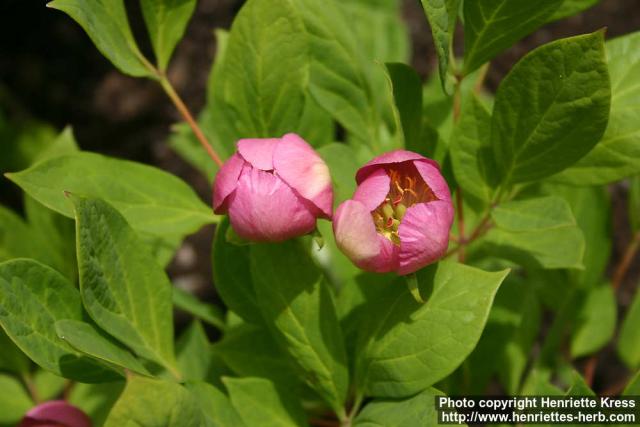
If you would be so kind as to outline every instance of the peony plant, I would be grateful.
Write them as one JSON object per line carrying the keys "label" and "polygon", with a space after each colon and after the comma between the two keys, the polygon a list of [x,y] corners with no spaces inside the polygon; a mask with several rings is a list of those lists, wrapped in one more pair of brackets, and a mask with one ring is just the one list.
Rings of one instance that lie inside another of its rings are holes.
{"label": "peony plant", "polygon": [[[444,396],[639,395],[640,298],[631,275],[640,245],[640,101],[640,32],[608,38],[603,30],[550,41],[522,55],[506,74],[485,84],[490,62],[521,39],[552,21],[560,21],[594,5],[595,1],[421,1],[439,64],[426,78],[409,65],[412,51],[399,0],[250,0],[243,2],[229,30],[216,29],[216,53],[203,110],[194,115],[174,85],[170,63],[198,1],[139,0],[149,46],[141,49],[123,0],[52,0],[46,6],[64,13],[81,26],[100,52],[122,73],[156,83],[182,118],[167,137],[169,146],[212,183],[212,200],[203,200],[189,183],[157,167],[83,150],[69,126],[54,138],[43,132],[42,141],[17,137],[0,146],[2,173],[23,193],[24,209],[0,208],[0,425],[86,427],[156,426],[187,427],[337,426],[341,427],[438,425],[444,412],[435,403]],[[199,300],[167,266],[186,255],[185,238],[208,226],[215,226],[211,257],[216,302]],[[625,202],[629,221],[613,250],[611,187],[618,222]],[[61,62],[72,53],[58,52]]]}

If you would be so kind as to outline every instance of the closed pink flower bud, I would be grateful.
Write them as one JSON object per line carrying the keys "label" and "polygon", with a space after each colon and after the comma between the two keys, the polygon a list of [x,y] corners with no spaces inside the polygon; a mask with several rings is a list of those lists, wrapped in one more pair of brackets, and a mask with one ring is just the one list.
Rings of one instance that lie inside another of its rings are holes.
{"label": "closed pink flower bud", "polygon": [[334,217],[333,227],[338,247],[358,266],[364,270],[376,272],[395,272],[401,275],[410,274],[443,257],[447,250],[450,230],[453,221],[454,211],[448,186],[441,174],[437,163],[413,152],[398,150],[377,157],[358,170],[356,177],[358,186],[352,199],[346,201],[339,206]]}
{"label": "closed pink flower bud", "polygon": [[40,404],[30,410],[23,419],[19,427],[91,427],[92,424],[89,418],[79,409],[62,400],[55,400]]}
{"label": "closed pink flower bud", "polygon": [[216,214],[228,213],[232,227],[239,236],[248,240],[277,242],[306,234],[314,230],[317,218],[331,219],[333,195],[328,167],[308,143],[296,134],[290,133],[280,138],[258,139],[240,139],[237,144],[237,153],[227,160],[218,173],[214,183],[213,196],[213,207]]}

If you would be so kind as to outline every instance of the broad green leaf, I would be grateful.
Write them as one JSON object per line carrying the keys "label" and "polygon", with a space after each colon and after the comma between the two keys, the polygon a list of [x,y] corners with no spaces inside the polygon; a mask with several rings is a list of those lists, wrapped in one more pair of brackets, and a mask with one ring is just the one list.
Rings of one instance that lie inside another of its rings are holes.
{"label": "broad green leaf", "polygon": [[354,427],[397,427],[427,425],[438,425],[438,414],[435,403],[437,396],[443,396],[443,393],[433,388],[429,388],[415,396],[404,400],[374,400],[367,404],[354,420]]}
{"label": "broad green leaf", "polygon": [[143,15],[151,41],[156,57],[158,68],[163,71],[166,69],[176,45],[182,39],[187,25],[192,15],[196,5],[196,0],[142,0],[140,2]]}
{"label": "broad green leaf", "polygon": [[25,213],[31,233],[30,241],[36,250],[30,257],[37,259],[59,271],[73,282],[77,281],[77,263],[75,257],[75,229],[73,220],[65,217],[49,209],[26,194],[24,200]]}
{"label": "broad green leaf", "polygon": [[547,370],[534,367],[531,371],[526,381],[520,394],[522,396],[538,396],[542,395],[555,396],[561,396],[566,394],[551,382],[551,373]]}
{"label": "broad green leaf", "polygon": [[32,376],[32,380],[35,390],[37,390],[37,397],[42,401],[52,400],[59,397],[63,394],[64,388],[70,384],[69,380],[45,370],[39,369]]}
{"label": "broad green leaf", "polygon": [[174,306],[211,325],[221,330],[224,330],[225,326],[224,316],[220,308],[215,305],[202,302],[194,295],[174,285],[172,294]]}
{"label": "broad green leaf", "polygon": [[168,381],[133,376],[128,379],[126,387],[105,421],[104,427],[143,426],[183,427],[187,426],[200,427],[205,422],[198,403],[190,392],[182,386],[176,383]]}
{"label": "broad green leaf", "polygon": [[90,384],[76,383],[72,389],[68,398],[69,403],[79,408],[89,416],[96,427],[102,426],[108,415],[124,388],[126,383],[123,381],[97,384]]}
{"label": "broad green leaf", "polygon": [[2,392],[0,395],[0,425],[17,425],[26,413],[34,404],[23,385],[16,378],[4,374],[0,374],[0,389]]}
{"label": "broad green leaf", "polygon": [[380,120],[386,124],[390,129],[394,128],[393,107],[393,101],[392,94],[381,89],[386,82],[385,70],[379,65],[388,62],[408,63],[410,59],[410,39],[406,21],[402,19],[401,2],[396,0],[387,1],[387,4],[376,4],[366,0],[348,1],[334,2],[337,7],[343,10],[358,48],[358,52],[362,57],[363,61],[361,69],[365,75],[371,97],[371,101]]}
{"label": "broad green leaf", "polygon": [[640,330],[638,326],[640,323],[640,290],[636,290],[633,300],[623,320],[621,325],[617,343],[617,350],[620,357],[629,368],[636,369],[640,367]]}
{"label": "broad green leaf", "polygon": [[226,240],[227,231],[230,227],[229,220],[225,218],[217,227],[212,254],[213,275],[215,288],[227,307],[247,322],[262,324],[262,318],[253,286],[253,281],[249,268],[250,247],[234,245]]}
{"label": "broad green leaf", "polygon": [[198,320],[194,320],[185,330],[179,338],[176,344],[177,363],[183,380],[192,381],[198,381],[206,379],[208,373],[211,365],[213,356],[212,353],[211,345],[201,324]]}
{"label": "broad green leaf", "polygon": [[228,391],[232,403],[242,419],[247,426],[276,427],[298,427],[307,426],[306,415],[295,396],[287,393],[282,389],[278,389],[272,382],[264,379],[250,378],[224,378],[223,381]]}
{"label": "broad green leaf", "polygon": [[449,63],[453,41],[455,26],[457,19],[460,0],[421,0],[426,16],[430,26],[438,58],[440,78],[443,89],[447,93],[451,93],[455,82],[450,70]]}
{"label": "broad green leaf", "polygon": [[304,23],[308,38],[311,59],[309,89],[311,94],[321,107],[331,114],[337,122],[354,135],[360,142],[374,146],[379,145],[378,134],[379,119],[374,108],[375,102],[370,90],[368,77],[366,73],[368,62],[364,59],[346,9],[342,8],[335,1],[321,2],[313,0],[292,0]]}
{"label": "broad green leaf", "polygon": [[630,180],[628,200],[628,212],[630,223],[632,230],[636,233],[640,232],[640,174]]}
{"label": "broad green leaf", "polygon": [[568,202],[578,225],[583,232],[585,239],[585,249],[583,263],[586,268],[582,271],[571,271],[569,275],[572,281],[587,288],[591,288],[601,282],[610,258],[612,242],[611,213],[611,200],[605,187],[576,187],[553,184],[553,185],[546,184],[543,188],[543,192],[550,195],[560,196]]}
{"label": "broad green leaf", "polygon": [[336,206],[343,201],[352,197],[356,187],[355,175],[359,167],[355,157],[354,151],[349,145],[338,143],[332,143],[319,149],[318,153],[323,159],[329,167],[333,183],[334,197],[334,205]]}
{"label": "broad green leaf", "polygon": [[479,1],[465,1],[463,5],[465,26],[464,41],[465,50],[464,61],[465,75],[476,69],[486,62],[492,59],[501,52],[510,47],[523,37],[529,34],[548,21],[558,7],[558,0],[540,0],[533,2],[526,0],[483,0]]}
{"label": "broad green leaf", "polygon": [[68,126],[63,129],[63,130],[46,148],[39,152],[35,159],[37,162],[64,155],[73,154],[79,151],[79,148],[74,136],[72,128]]}
{"label": "broad green leaf", "polygon": [[566,396],[573,396],[577,397],[590,396],[594,397],[595,393],[591,389],[582,376],[576,371],[572,369],[572,377],[573,381],[571,386],[565,395]]}
{"label": "broad green leaf", "polygon": [[426,389],[452,372],[472,351],[479,339],[490,311],[495,293],[509,271],[491,273],[457,263],[442,262],[427,269],[426,280],[433,290],[425,304],[418,304],[403,286],[390,286],[369,308],[371,317],[362,334],[356,377],[357,384],[369,395],[379,397],[407,397]]}
{"label": "broad green leaf", "polygon": [[101,53],[107,58],[122,72],[137,77],[154,75],[148,67],[144,58],[138,48],[129,26],[126,9],[123,0],[55,0],[47,4],[47,6],[65,12],[82,27]]}
{"label": "broad green leaf", "polygon": [[588,290],[579,307],[575,325],[572,329],[572,335],[570,343],[570,350],[572,358],[577,358],[594,353],[607,344],[613,336],[615,331],[617,316],[617,304],[614,291],[609,283],[602,283],[597,286],[592,287]]}
{"label": "broad green leaf", "polygon": [[391,84],[392,92],[395,103],[395,110],[397,126],[402,133],[404,140],[404,145],[407,150],[416,151],[421,144],[422,116],[422,84],[419,76],[415,70],[406,64],[398,63],[385,63],[387,76]]}
{"label": "broad green leaf", "polygon": [[496,95],[492,119],[491,139],[499,179],[501,183],[509,184],[540,179],[558,172],[573,164],[590,151],[600,139],[607,125],[610,100],[610,86],[604,50],[603,32],[599,32],[558,40],[536,49],[519,61],[501,83]]}
{"label": "broad green leaf", "polygon": [[216,218],[210,210],[187,184],[178,178],[159,169],[130,161],[120,160],[86,152],[80,152],[73,155],[57,157],[37,164],[26,170],[7,176],[35,199],[46,206],[68,217],[73,217],[72,205],[64,198],[64,192],[103,199],[120,211],[136,231],[163,237],[190,234],[206,224],[215,222]]}
{"label": "broad green leaf", "polygon": [[262,313],[271,331],[303,372],[308,385],[317,391],[337,413],[341,414],[346,399],[348,384],[347,364],[342,335],[337,318],[332,294],[320,271],[314,264],[302,246],[296,241],[290,241],[279,244],[263,244],[251,246],[251,271],[256,292]]}
{"label": "broad green leaf", "polygon": [[214,124],[228,119],[234,133],[225,138],[223,143],[229,147],[240,137],[279,137],[297,127],[304,108],[304,93],[309,77],[309,49],[307,37],[301,17],[289,0],[250,0],[242,8],[234,20],[229,36],[223,61],[217,77],[218,82],[213,82],[214,102],[219,104],[216,110],[219,114],[214,119]]}
{"label": "broad green leaf", "polygon": [[611,79],[611,108],[608,126],[600,142],[583,158],[570,168],[557,175],[554,179],[576,185],[583,185],[604,184],[616,181],[640,172],[640,31],[606,42],[606,49],[609,71]]}
{"label": "broad green leaf", "polygon": [[108,370],[77,352],[57,336],[54,325],[57,320],[66,319],[82,320],[83,314],[80,296],[75,287],[56,271],[35,261],[27,259],[17,259],[0,264],[0,324],[7,334],[20,349],[41,367],[61,376],[87,382],[107,381],[117,379],[118,375]]}
{"label": "broad green leaf", "polygon": [[135,353],[175,371],[175,361],[173,351],[173,326],[171,285],[164,271],[158,266],[146,247],[121,214],[104,200],[84,198],[73,195],[69,197],[75,208],[78,264],[80,279],[80,290],[84,306],[97,325],[132,349]]}
{"label": "broad green leaf", "polygon": [[559,7],[557,7],[554,13],[549,17],[548,22],[557,20],[575,15],[597,4],[600,0],[561,0]]}
{"label": "broad green leaf", "polygon": [[490,136],[491,116],[475,95],[470,95],[463,104],[461,115],[452,135],[450,153],[453,169],[457,183],[462,189],[464,194],[470,194],[485,202],[490,201],[492,192],[487,182],[488,166],[490,160]]}
{"label": "broad green leaf", "polygon": [[117,367],[130,370],[139,374],[148,375],[147,371],[144,367],[129,351],[120,344],[92,325],[86,322],[75,320],[60,320],[55,323],[55,328],[59,338],[63,340],[76,350],[91,357]]}
{"label": "broad green leaf", "polygon": [[37,256],[37,248],[33,248],[32,241],[33,233],[29,226],[25,223],[23,219],[11,210],[0,205],[0,261],[8,260],[13,258],[22,257],[32,257]]}
{"label": "broad green leaf", "polygon": [[321,107],[310,94],[307,94],[300,122],[295,130],[300,136],[314,148],[322,147],[332,142],[335,138],[335,124],[333,119],[330,114]]}
{"label": "broad green leaf", "polygon": [[[204,417],[206,427],[246,427],[227,395],[212,385],[204,382],[196,382],[194,383],[188,383],[185,385],[199,405]],[[241,410],[246,410],[246,408],[241,408]]]}
{"label": "broad green leaf", "polygon": [[4,370],[19,374],[28,372],[30,363],[26,356],[13,342],[6,334],[2,328],[0,328],[0,348],[3,350],[0,353],[0,370]]}
{"label": "broad green leaf", "polygon": [[491,216],[496,226],[489,231],[485,237],[481,240],[481,244],[487,245],[494,255],[520,263],[536,265],[546,268],[583,268],[583,258],[585,246],[583,233],[577,225],[569,205],[565,200],[554,196],[544,197],[503,203],[492,210]]}
{"label": "broad green leaf", "polygon": [[56,137],[56,132],[54,128],[47,124],[31,120],[21,124],[15,124],[7,122],[4,118],[0,116],[0,162],[0,173],[9,172],[23,169],[29,167],[39,157],[40,153],[47,150],[51,143]]}
{"label": "broad green leaf", "polygon": [[266,328],[253,325],[246,324],[231,329],[226,332],[221,340],[214,345],[214,350],[222,359],[239,377],[257,377],[269,379],[277,384],[291,388],[296,388],[300,383],[290,357],[280,349]]}

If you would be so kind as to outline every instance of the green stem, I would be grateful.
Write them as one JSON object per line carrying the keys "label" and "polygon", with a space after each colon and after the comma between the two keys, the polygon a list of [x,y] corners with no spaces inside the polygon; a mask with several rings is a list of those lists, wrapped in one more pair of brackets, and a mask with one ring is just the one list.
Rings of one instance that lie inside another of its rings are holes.
{"label": "green stem", "polygon": [[421,304],[424,304],[425,302],[421,296],[419,288],[419,283],[416,275],[417,274],[413,273],[405,276],[407,284],[409,290],[416,301]]}

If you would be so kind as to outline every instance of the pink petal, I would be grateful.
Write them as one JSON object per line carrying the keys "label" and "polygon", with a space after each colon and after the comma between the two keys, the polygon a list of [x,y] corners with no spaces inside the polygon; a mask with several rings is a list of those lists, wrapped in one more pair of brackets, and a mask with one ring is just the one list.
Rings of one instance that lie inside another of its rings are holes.
{"label": "pink petal", "polygon": [[213,204],[214,212],[217,214],[225,213],[227,209],[225,202],[227,198],[236,188],[237,182],[245,162],[238,154],[233,154],[223,165],[218,172],[215,179],[213,189]]}
{"label": "pink petal", "polygon": [[270,173],[259,170],[246,168],[240,176],[236,190],[229,202],[229,217],[234,230],[243,238],[254,241],[282,241],[311,232],[315,228],[316,218],[303,202],[284,181]]}
{"label": "pink petal", "polygon": [[91,427],[91,421],[82,411],[62,400],[56,400],[43,403],[33,408],[27,413],[20,426],[29,426],[62,425],[69,427]]}
{"label": "pink petal", "polygon": [[439,200],[447,201],[451,201],[450,191],[448,185],[437,166],[437,165],[432,164],[436,162],[429,162],[422,160],[424,161],[414,161],[414,165],[424,180]]}
{"label": "pink petal", "polygon": [[273,161],[274,150],[280,141],[280,139],[274,138],[263,138],[261,139],[240,139],[237,143],[238,153],[249,163],[254,167],[265,171],[274,170]]}
{"label": "pink petal", "polygon": [[296,134],[291,133],[283,136],[280,143],[276,146],[273,158],[274,168],[277,174],[300,195],[312,203],[322,212],[322,216],[328,219],[332,217],[333,194],[329,169],[325,163],[309,144]]}
{"label": "pink petal", "polygon": [[360,183],[378,166],[382,165],[383,166],[388,164],[397,163],[414,160],[422,160],[431,163],[438,168],[437,162],[426,158],[416,153],[404,150],[395,150],[376,157],[360,168],[356,175],[356,181]]}
{"label": "pink petal", "polygon": [[400,246],[398,274],[403,275],[412,273],[440,259],[446,252],[448,245],[449,235],[454,213],[451,202],[437,200],[432,202],[416,204],[407,209],[406,213],[401,222],[399,228]]}
{"label": "pink petal", "polygon": [[333,227],[337,245],[344,254],[355,264],[366,271],[379,272],[385,272],[394,271],[398,264],[398,247],[394,245],[389,240],[377,233],[369,210],[363,203],[353,200],[347,200],[337,208],[333,222]]}
{"label": "pink petal", "polygon": [[390,189],[390,178],[386,171],[382,168],[375,170],[362,181],[358,186],[352,199],[359,201],[365,205],[369,211],[375,210],[385,199]]}

